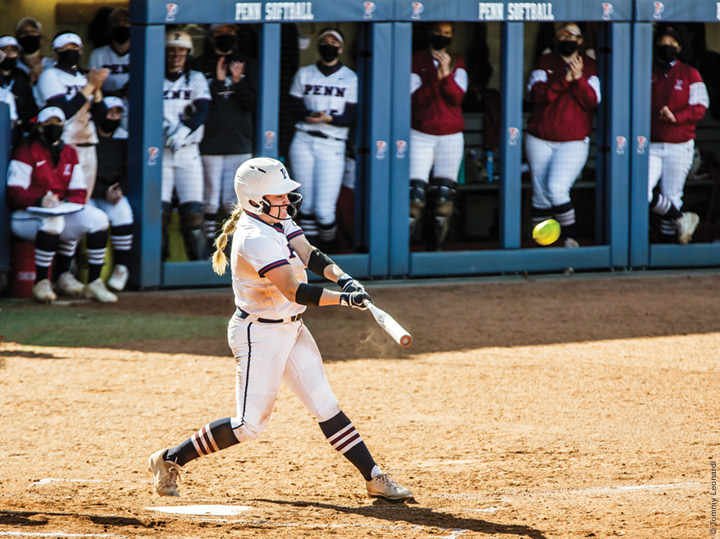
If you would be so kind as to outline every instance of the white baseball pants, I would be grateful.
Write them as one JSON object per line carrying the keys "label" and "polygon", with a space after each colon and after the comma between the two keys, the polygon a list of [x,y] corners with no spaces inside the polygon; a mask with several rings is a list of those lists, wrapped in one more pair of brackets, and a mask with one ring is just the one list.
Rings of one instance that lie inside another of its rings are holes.
{"label": "white baseball pants", "polygon": [[103,199],[93,198],[87,203],[90,205],[103,211],[108,217],[110,224],[114,226],[120,226],[133,224],[134,220],[133,212],[127,197],[123,196],[115,205]]}
{"label": "white baseball pants", "polygon": [[411,129],[409,142],[410,168],[410,179],[429,181],[431,170],[434,177],[442,177],[453,181],[457,181],[459,170],[463,159],[464,143],[464,136],[462,132],[446,135],[430,135],[417,130]]}
{"label": "white baseball pants", "polygon": [[101,231],[108,227],[108,218],[104,212],[94,207],[85,205],[79,212],[56,216],[49,216],[40,215],[24,210],[14,211],[11,216],[11,229],[13,234],[26,241],[34,241],[37,233],[41,229],[52,234],[59,234],[61,241],[70,242],[80,239],[86,235]]}
{"label": "white baseball pants", "polygon": [[161,196],[162,202],[171,203],[174,188],[176,190],[180,204],[188,202],[203,202],[203,167],[198,144],[194,143],[182,147],[175,152],[168,148],[163,148],[162,165],[162,189]]}
{"label": "white baseball pants", "polygon": [[649,164],[648,197],[648,202],[652,201],[654,188],[660,183],[660,193],[671,202],[677,209],[681,209],[685,183],[693,161],[694,153],[694,139],[683,143],[660,143],[654,142],[650,143]]}
{"label": "white baseball pants", "polygon": [[97,174],[97,152],[95,144],[88,146],[72,146],[75,148],[78,158],[78,162],[82,170],[87,186],[87,191],[86,202],[90,201],[96,180]]}
{"label": "white baseball pants", "polygon": [[229,214],[237,201],[234,186],[234,177],[239,166],[245,161],[251,158],[253,154],[236,154],[232,155],[202,155],[202,161],[204,174],[205,212],[214,215],[222,206]]}

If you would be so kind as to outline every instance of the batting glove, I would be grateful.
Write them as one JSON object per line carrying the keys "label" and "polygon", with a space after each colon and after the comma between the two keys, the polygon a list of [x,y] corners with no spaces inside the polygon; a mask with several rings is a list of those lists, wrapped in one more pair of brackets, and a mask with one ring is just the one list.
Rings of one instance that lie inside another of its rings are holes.
{"label": "batting glove", "polygon": [[186,144],[187,136],[191,133],[191,129],[184,125],[180,125],[177,129],[172,135],[168,137],[166,145],[174,152],[178,150]]}
{"label": "batting glove", "polygon": [[344,292],[365,292],[364,286],[358,281],[354,279],[345,272],[338,280],[337,282]]}
{"label": "batting glove", "polygon": [[365,302],[373,303],[369,294],[364,291],[357,291],[355,292],[345,292],[341,294],[340,305],[347,306],[363,310],[367,309]]}

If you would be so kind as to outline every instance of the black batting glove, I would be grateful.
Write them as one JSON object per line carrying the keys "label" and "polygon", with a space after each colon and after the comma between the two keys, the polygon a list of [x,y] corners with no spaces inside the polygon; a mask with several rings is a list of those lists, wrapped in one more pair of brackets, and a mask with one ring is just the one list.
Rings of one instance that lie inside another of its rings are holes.
{"label": "black batting glove", "polygon": [[369,294],[364,291],[347,292],[341,293],[340,304],[344,306],[347,306],[362,310],[368,309],[364,302],[372,303],[372,300]]}
{"label": "black batting glove", "polygon": [[358,281],[354,279],[345,272],[338,280],[337,282],[344,292],[364,292],[365,290],[363,285]]}

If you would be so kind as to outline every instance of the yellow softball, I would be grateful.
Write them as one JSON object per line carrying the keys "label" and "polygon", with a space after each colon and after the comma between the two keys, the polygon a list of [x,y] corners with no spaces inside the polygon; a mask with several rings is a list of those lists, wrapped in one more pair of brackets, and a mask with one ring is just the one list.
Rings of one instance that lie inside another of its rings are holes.
{"label": "yellow softball", "polygon": [[546,246],[552,244],[559,238],[561,230],[560,224],[554,219],[547,219],[534,226],[532,234],[534,241],[540,245]]}

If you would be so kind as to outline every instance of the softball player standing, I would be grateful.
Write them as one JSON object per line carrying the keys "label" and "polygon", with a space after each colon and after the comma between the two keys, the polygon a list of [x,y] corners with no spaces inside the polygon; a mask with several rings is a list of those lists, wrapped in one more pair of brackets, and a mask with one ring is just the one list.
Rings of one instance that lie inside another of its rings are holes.
{"label": "softball player standing", "polygon": [[533,225],[553,216],[560,224],[565,247],[577,247],[575,211],[570,198],[570,190],[586,163],[589,151],[589,137],[592,127],[592,112],[601,101],[601,91],[595,60],[578,51],[583,42],[582,33],[575,23],[567,23],[556,32],[559,52],[542,55],[531,75],[528,87],[533,103],[533,110],[527,126],[525,146],[533,183],[532,218]]}
{"label": "softball player standing", "polygon": [[[255,438],[263,431],[269,419],[282,381],[288,385],[318,421],[321,429],[331,445],[357,467],[365,479],[368,494],[393,499],[409,498],[413,494],[379,469],[352,422],[341,410],[328,382],[317,345],[301,319],[307,305],[342,305],[362,309],[370,298],[361,284],[345,273],[328,257],[309,243],[302,230],[292,220],[298,211],[302,196],[294,192],[300,185],[291,179],[281,162],[268,158],[255,158],[245,162],[235,174],[235,188],[239,205],[225,224],[216,244],[212,265],[218,274],[224,273],[227,263],[224,251],[228,238],[232,234],[231,268],[236,311],[229,323],[228,340],[236,361],[236,416],[215,420],[175,447],[159,450],[149,458],[149,467],[155,478],[155,491],[162,496],[177,496],[177,478],[182,467],[192,460]],[[344,292],[336,292],[307,283],[305,267],[342,287]]]}
{"label": "softball player standing", "polygon": [[[416,52],[412,59],[411,89],[412,99],[412,127],[410,135],[410,228],[411,240],[420,241],[423,229],[426,203],[430,202],[433,227],[430,249],[441,249],[448,232],[456,195],[455,188],[464,150],[464,139],[463,130],[465,126],[461,105],[468,88],[468,77],[464,61],[461,57],[448,51],[453,35],[452,22],[437,22],[430,31],[428,49]],[[431,169],[433,176],[430,180]]]}
{"label": "softball player standing", "polygon": [[334,241],[337,233],[336,206],[344,175],[346,145],[350,128],[356,123],[358,91],[357,75],[338,60],[343,51],[344,39],[340,31],[330,28],[320,30],[317,41],[321,59],[315,64],[302,67],[296,72],[289,94],[297,100],[296,107],[302,120],[295,125],[296,131],[289,150],[293,173],[300,183],[306,209],[299,215],[299,223],[309,238],[328,244]]}
{"label": "softball player standing", "polygon": [[693,161],[696,124],[701,120],[709,106],[709,99],[706,87],[698,71],[677,59],[681,48],[681,38],[673,27],[666,26],[657,31],[655,42],[655,59],[652,76],[652,115],[649,163],[648,197],[651,211],[661,217],[661,236],[664,242],[672,242],[676,236],[680,244],[688,244],[699,222],[698,215],[691,212],[683,213],[681,209],[685,182]]}

